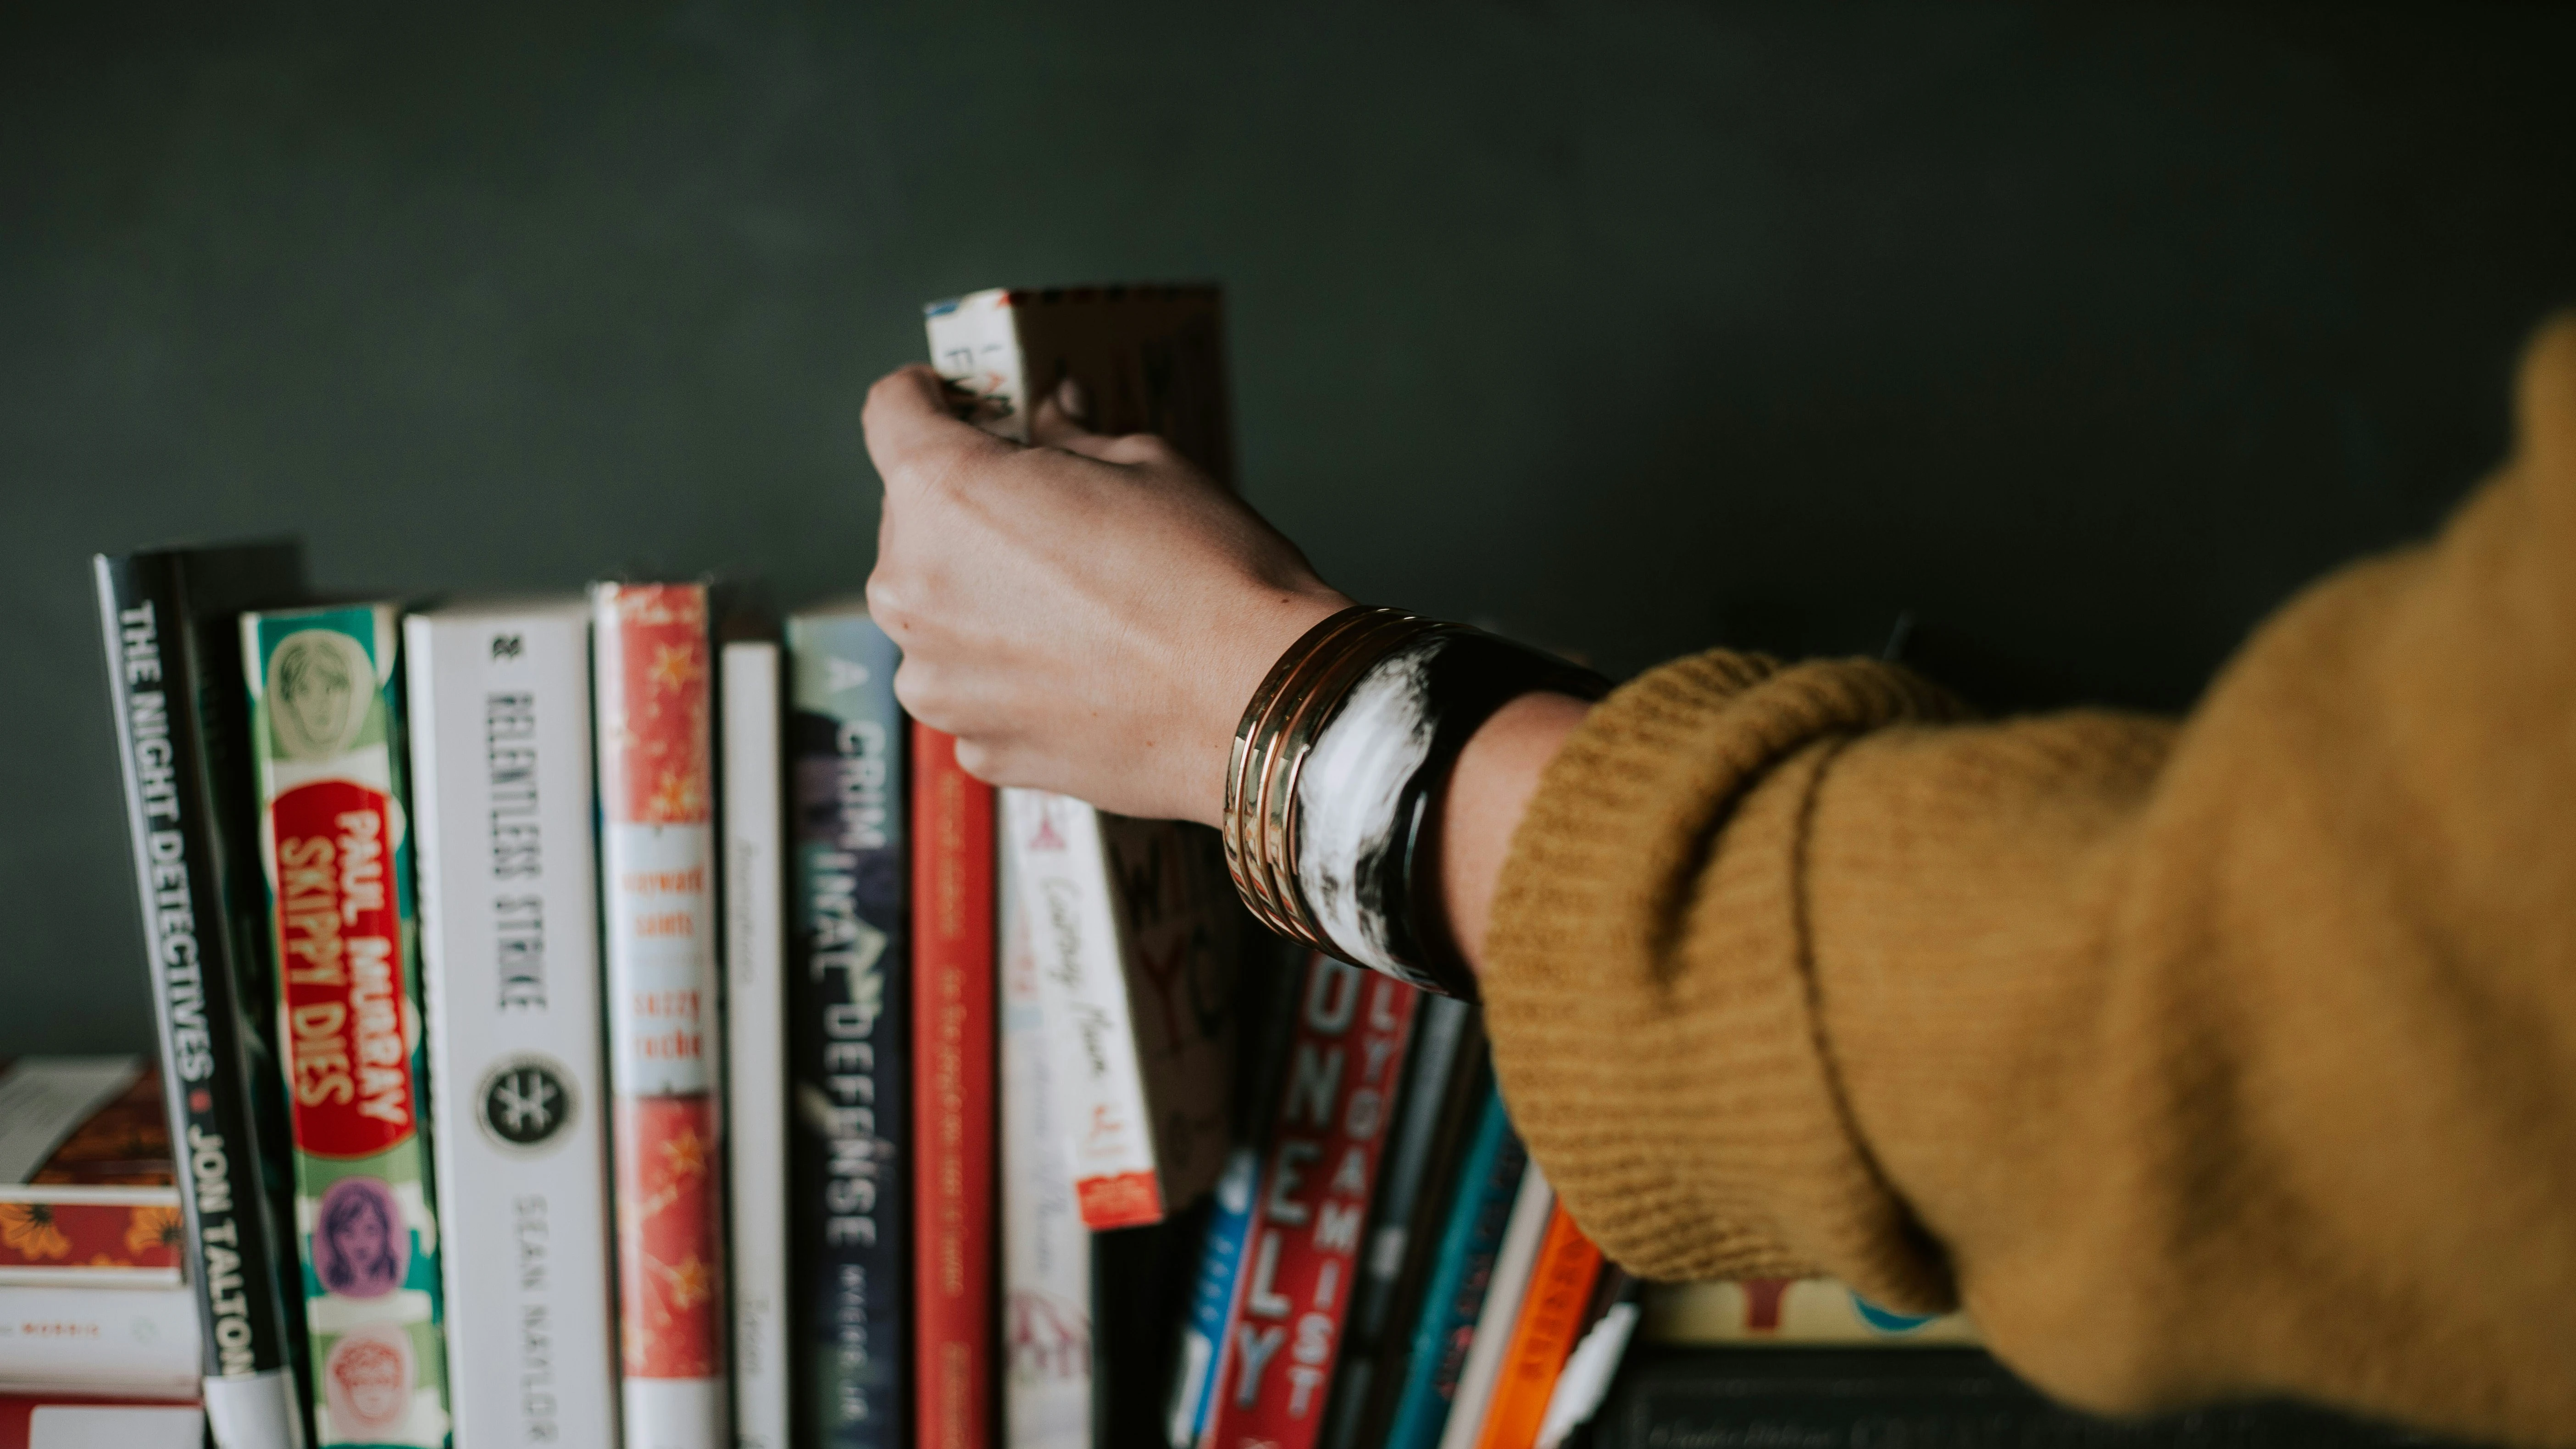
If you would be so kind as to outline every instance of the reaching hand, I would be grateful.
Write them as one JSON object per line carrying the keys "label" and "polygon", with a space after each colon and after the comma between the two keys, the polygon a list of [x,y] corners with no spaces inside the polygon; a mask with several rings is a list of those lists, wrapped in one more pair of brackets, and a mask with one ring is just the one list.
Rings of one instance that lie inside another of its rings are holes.
{"label": "reaching hand", "polygon": [[863,417],[868,447],[886,486],[878,559],[866,589],[873,616],[906,653],[894,689],[912,715],[957,737],[960,765],[991,783],[1053,789],[1124,814],[1218,822],[1231,733],[1266,670],[1305,630],[1350,602],[1322,582],[1297,547],[1154,436],[1106,437],[1083,431],[1052,398],[1033,416],[1034,447],[997,439],[951,416],[935,373],[919,365],[891,373],[872,387]]}

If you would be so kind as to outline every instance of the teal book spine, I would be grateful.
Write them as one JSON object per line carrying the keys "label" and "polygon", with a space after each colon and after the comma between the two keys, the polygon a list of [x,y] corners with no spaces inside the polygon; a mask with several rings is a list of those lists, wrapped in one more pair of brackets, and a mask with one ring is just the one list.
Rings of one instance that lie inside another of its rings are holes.
{"label": "teal book spine", "polygon": [[1499,1090],[1490,1091],[1459,1174],[1458,1189],[1439,1246],[1438,1266],[1423,1298],[1395,1414],[1384,1442],[1385,1449],[1433,1449],[1442,1435],[1485,1296],[1492,1268],[1526,1165],[1526,1151],[1511,1128]]}
{"label": "teal book spine", "polygon": [[296,1217],[317,1442],[326,1449],[443,1449],[450,1441],[437,1228],[430,1167],[421,986],[405,787],[397,609],[388,604],[249,612],[241,619],[278,1019],[292,1125]]}

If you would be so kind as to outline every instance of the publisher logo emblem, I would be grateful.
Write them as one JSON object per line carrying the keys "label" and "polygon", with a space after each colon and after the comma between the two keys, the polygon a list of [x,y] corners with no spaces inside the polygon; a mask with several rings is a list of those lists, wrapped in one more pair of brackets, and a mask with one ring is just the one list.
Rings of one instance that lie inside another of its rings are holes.
{"label": "publisher logo emblem", "polygon": [[504,1062],[486,1075],[478,1092],[478,1119],[485,1132],[504,1148],[523,1151],[543,1149],[554,1140],[573,1117],[577,1101],[561,1066],[543,1058],[523,1057]]}

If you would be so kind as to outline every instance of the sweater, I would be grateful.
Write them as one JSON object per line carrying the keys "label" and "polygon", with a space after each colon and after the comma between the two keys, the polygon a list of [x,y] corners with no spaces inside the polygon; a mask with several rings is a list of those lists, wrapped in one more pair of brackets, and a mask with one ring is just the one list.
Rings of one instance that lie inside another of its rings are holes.
{"label": "sweater", "polygon": [[1901,1310],[1967,1310],[1997,1355],[2046,1391],[2101,1412],[2282,1392],[2475,1437],[2576,1444],[2576,316],[2543,330],[2520,369],[2515,452],[2428,543],[2353,564],[2310,587],[2259,628],[2183,721],[2096,710],[1981,722],[1906,670],[1871,661],[1782,662],[1716,651],[1646,672],[1597,705],[1550,766],[1515,836],[1489,924],[1482,981],[1497,1073],[1527,1143],[1577,1222],[1620,1264],[1664,1280],[1828,1273]]}

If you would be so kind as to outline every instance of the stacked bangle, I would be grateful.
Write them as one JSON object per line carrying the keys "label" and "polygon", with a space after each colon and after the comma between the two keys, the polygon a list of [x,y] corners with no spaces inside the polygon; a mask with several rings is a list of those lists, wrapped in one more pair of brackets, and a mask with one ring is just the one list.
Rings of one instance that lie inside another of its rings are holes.
{"label": "stacked bangle", "polygon": [[1279,658],[1247,706],[1234,738],[1226,787],[1223,837],[1228,866],[1247,907],[1270,929],[1317,949],[1433,991],[1474,1000],[1476,983],[1444,920],[1436,850],[1439,807],[1450,770],[1470,736],[1505,703],[1526,693],[1556,692],[1599,699],[1608,683],[1594,672],[1466,626],[1428,620],[1386,607],[1352,606],[1316,624]]}

